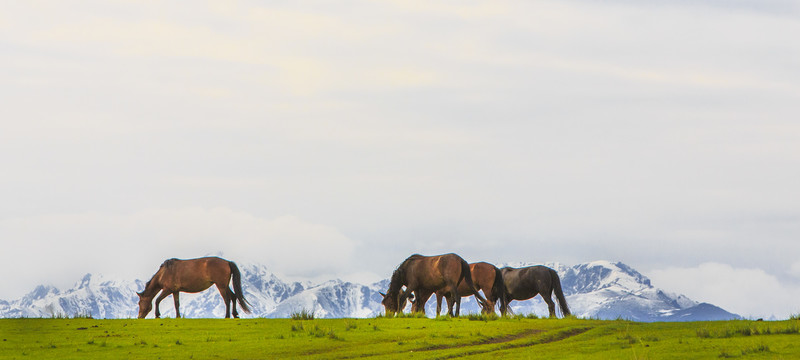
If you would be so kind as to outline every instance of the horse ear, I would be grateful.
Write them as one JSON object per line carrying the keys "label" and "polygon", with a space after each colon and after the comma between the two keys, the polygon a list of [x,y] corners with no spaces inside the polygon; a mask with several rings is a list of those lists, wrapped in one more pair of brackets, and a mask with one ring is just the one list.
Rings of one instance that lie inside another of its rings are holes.
{"label": "horse ear", "polygon": [[379,292],[380,295],[385,298],[386,296],[386,294],[382,292]]}
{"label": "horse ear", "polygon": [[143,292],[139,292],[135,293],[139,296],[140,299],[143,295]]}

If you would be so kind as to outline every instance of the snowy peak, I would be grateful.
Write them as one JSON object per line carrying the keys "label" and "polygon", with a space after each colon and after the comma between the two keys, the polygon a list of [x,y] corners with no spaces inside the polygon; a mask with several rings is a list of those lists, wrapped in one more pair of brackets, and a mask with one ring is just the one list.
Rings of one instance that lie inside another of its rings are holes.
{"label": "snowy peak", "polygon": [[92,275],[88,273],[77,283],[76,282],[76,287],[80,289],[89,287],[92,279]]}
{"label": "snowy peak", "polygon": [[23,301],[29,303],[38,300],[43,299],[49,296],[58,295],[60,290],[52,286],[38,285],[33,291],[23,297]]}
{"label": "snowy peak", "polygon": [[623,273],[628,275],[635,279],[637,282],[647,286],[648,287],[652,286],[649,278],[648,278],[632,268],[620,262],[616,262],[618,263],[612,264],[615,266],[623,272]]}
{"label": "snowy peak", "polygon": [[640,273],[628,266],[620,262],[614,263],[606,261],[595,261],[590,263],[580,264],[560,271],[563,289],[566,294],[570,294],[583,293],[613,288],[618,289],[624,289],[634,292],[641,291],[652,288],[650,280]]}

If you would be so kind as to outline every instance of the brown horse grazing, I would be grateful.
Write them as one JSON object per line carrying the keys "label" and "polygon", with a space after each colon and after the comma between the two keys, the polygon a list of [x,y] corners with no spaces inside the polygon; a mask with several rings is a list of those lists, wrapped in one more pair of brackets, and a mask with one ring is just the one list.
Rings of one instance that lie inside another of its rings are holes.
{"label": "brown horse grazing", "polygon": [[[504,283],[500,269],[491,264],[483,262],[469,264],[472,280],[477,290],[482,290],[486,299],[484,306],[482,306],[482,313],[486,314],[493,313],[498,300],[500,300],[500,308],[501,314],[506,315],[508,302]],[[464,281],[458,287],[458,295],[462,297],[470,296],[474,294]],[[436,313],[438,317],[441,310],[442,298],[447,294],[440,290],[435,293],[437,302]],[[448,297],[448,308],[453,306]]]}
{"label": "brown horse grazing", "polygon": [[555,305],[552,299],[552,295],[554,290],[562,313],[565,316],[571,315],[561,287],[560,279],[554,270],[544,266],[530,266],[532,267],[517,268],[505,267],[501,269],[502,274],[507,294],[508,300],[526,300],[540,294],[546,303],[547,303],[550,317],[556,317],[555,310]]}
{"label": "brown horse grazing", "polygon": [[[180,318],[179,305],[179,292],[186,292],[193,293],[203,291],[215,284],[223,298],[226,306],[226,318],[230,318],[231,312],[231,302],[233,306],[233,316],[238,319],[238,313],[236,309],[236,300],[241,306],[243,311],[250,313],[248,303],[244,298],[241,286],[241,276],[238,268],[235,263],[216,257],[205,257],[191,260],[168,259],[161,265],[159,269],[147,283],[144,290],[139,293],[139,313],[138,318],[145,318],[152,308],[152,301],[156,294],[161,291],[155,302],[155,317],[160,318],[159,304],[166,296],[173,295],[176,314],[176,318]],[[233,286],[235,291],[230,289],[229,283],[233,277]]]}
{"label": "brown horse grazing", "polygon": [[417,254],[410,256],[393,272],[388,290],[382,302],[385,308],[387,315],[396,313],[401,310],[401,288],[406,285],[406,293],[413,293],[416,300],[412,302],[412,312],[424,312],[424,305],[433,293],[440,290],[447,292],[456,305],[455,315],[451,306],[447,314],[451,316],[458,316],[460,311],[460,302],[461,298],[457,293],[457,288],[463,279],[475,295],[480,305],[484,306],[485,300],[477,291],[473,283],[468,263],[459,256],[453,253],[436,256],[424,256]]}

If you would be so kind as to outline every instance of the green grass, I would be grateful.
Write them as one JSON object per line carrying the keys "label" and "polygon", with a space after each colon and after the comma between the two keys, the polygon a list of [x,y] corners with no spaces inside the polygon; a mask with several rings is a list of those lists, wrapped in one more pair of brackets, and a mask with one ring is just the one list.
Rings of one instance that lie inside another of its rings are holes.
{"label": "green grass", "polygon": [[305,309],[302,310],[298,312],[295,312],[291,313],[290,318],[294,320],[314,320],[315,316],[313,312]]}
{"label": "green grass", "polygon": [[530,319],[523,317],[502,318],[471,315],[458,318],[416,318],[325,319],[303,320],[281,319],[148,319],[104,320],[81,318],[19,319],[0,319],[0,359],[131,359],[296,358],[329,359],[364,358],[473,359],[497,358],[520,359],[577,359],[800,358],[799,320],[775,321],[740,321],[673,323],[638,323],[620,320],[610,321],[579,319]]}

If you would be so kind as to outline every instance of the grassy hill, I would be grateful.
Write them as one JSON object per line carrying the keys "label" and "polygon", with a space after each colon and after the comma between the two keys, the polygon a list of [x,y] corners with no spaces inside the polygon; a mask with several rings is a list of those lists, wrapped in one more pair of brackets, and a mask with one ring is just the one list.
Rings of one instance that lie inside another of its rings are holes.
{"label": "grassy hill", "polygon": [[487,318],[472,316],[459,318],[393,318],[292,320],[288,319],[151,319],[147,320],[39,319],[0,319],[0,359],[221,359],[305,358],[334,359],[367,358],[407,358],[434,359],[462,358],[483,359],[488,356],[512,359],[544,358],[551,359],[662,359],[758,357],[765,358],[800,358],[800,320],[771,322],[741,321],[667,323],[645,323],[576,319]]}

